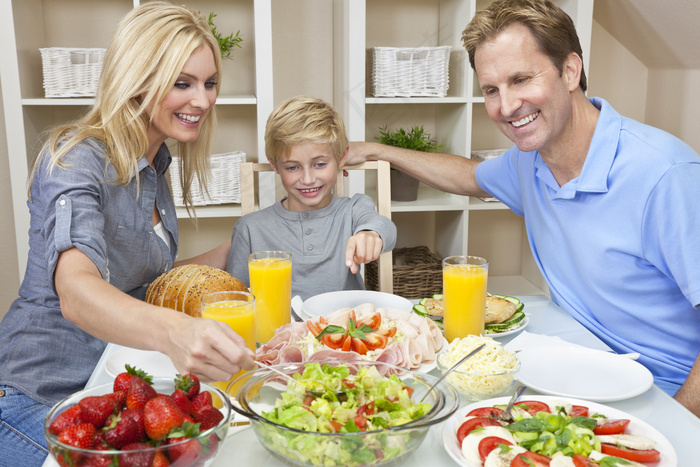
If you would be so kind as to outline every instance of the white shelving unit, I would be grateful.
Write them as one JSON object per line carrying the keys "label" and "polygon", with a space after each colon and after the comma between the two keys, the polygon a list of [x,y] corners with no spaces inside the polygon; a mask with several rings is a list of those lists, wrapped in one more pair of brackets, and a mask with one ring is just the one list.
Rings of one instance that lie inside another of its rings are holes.
{"label": "white shelving unit", "polygon": [[[379,133],[377,129],[386,125],[393,128],[423,125],[444,147],[444,152],[470,157],[471,151],[513,146],[497,129],[487,116],[476,78],[470,66],[468,56],[461,43],[462,32],[475,12],[487,6],[491,0],[336,0],[336,90],[335,103],[344,116],[351,140],[372,141]],[[398,246],[426,244],[441,256],[468,254],[483,256],[489,259],[489,291],[515,294],[538,293],[546,288],[532,257],[525,235],[523,221],[501,204],[443,193],[421,184],[418,200],[414,202],[392,202],[392,211],[399,230]],[[373,47],[432,47],[452,46],[449,77],[450,85],[447,97],[385,98],[371,96],[371,51]],[[593,7],[593,0],[559,0],[559,4],[575,21],[582,44],[586,71],[588,67]],[[363,180],[350,180],[350,192],[364,190]]]}
{"label": "white shelving unit", "polygon": [[[0,0],[0,70],[6,126],[20,280],[24,274],[28,252],[27,235],[30,220],[26,204],[26,181],[32,162],[40,150],[42,132],[47,128],[76,117],[95,101],[90,98],[44,98],[40,47],[106,47],[120,19],[132,8],[140,4],[143,0],[53,0],[49,2],[38,0]],[[212,149],[214,153],[227,152],[236,149],[243,150],[250,161],[264,159],[264,122],[273,108],[272,81],[271,0],[187,0],[187,7],[204,13],[217,12],[215,23],[221,32],[241,31],[243,49],[234,50],[232,60],[224,59],[222,91],[218,99],[219,129]],[[199,218],[240,217],[240,206],[236,205],[198,207],[197,214]],[[185,210],[179,209],[178,217],[187,217]]]}
{"label": "white shelving unit", "polygon": [[[461,34],[476,10],[486,7],[491,0],[334,0],[333,102],[343,115],[351,141],[372,141],[382,126],[394,127],[421,124],[444,145],[444,151],[469,157],[470,151],[508,147],[512,145],[496,128],[486,114],[476,79],[461,43]],[[26,266],[29,217],[26,205],[26,181],[31,163],[38,152],[42,133],[48,127],[74,118],[94,101],[82,98],[45,99],[42,84],[40,47],[106,47],[119,19],[142,0],[0,0],[0,70],[6,126],[20,279]],[[399,228],[399,247],[426,244],[439,255],[472,254],[489,258],[489,291],[516,294],[539,293],[546,288],[534,264],[525,235],[523,221],[501,204],[448,194],[422,185],[416,202],[392,202],[393,219]],[[243,49],[235,49],[233,60],[225,60],[222,92],[218,99],[219,129],[212,149],[214,153],[243,150],[250,160],[264,161],[264,124],[276,102],[273,98],[272,0],[186,0],[187,6],[205,13],[217,12],[216,25],[224,32],[241,30]],[[442,98],[376,98],[371,95],[368,51],[375,46],[411,47],[451,45],[449,94]],[[557,1],[575,20],[584,51],[584,65],[588,69],[593,0],[561,0]],[[241,214],[239,205],[197,207],[197,215],[205,226],[231,224]],[[267,188],[261,195],[261,206],[274,202],[274,179],[270,177],[262,182]],[[350,180],[349,192],[372,191],[358,175]],[[188,217],[184,209],[178,209],[178,217]],[[292,31],[294,25],[279,25]],[[207,231],[196,237],[201,242]],[[182,238],[181,243],[194,241]]]}

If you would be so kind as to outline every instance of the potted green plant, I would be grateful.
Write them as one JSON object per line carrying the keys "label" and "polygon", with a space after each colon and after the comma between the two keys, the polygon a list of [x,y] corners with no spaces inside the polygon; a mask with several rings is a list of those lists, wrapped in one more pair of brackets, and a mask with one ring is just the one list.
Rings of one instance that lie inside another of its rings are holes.
{"label": "potted green plant", "polygon": [[[425,130],[422,125],[417,125],[408,130],[401,128],[394,130],[389,130],[386,126],[379,128],[380,136],[374,138],[379,142],[387,145],[402,148],[425,152],[438,152],[443,146],[443,144],[437,144],[436,139],[431,137],[430,133]],[[417,199],[418,188],[419,184],[418,180],[395,169],[391,169],[391,199],[397,201],[413,201]]]}
{"label": "potted green plant", "polygon": [[216,26],[213,21],[217,14],[213,12],[209,12],[208,23],[212,33],[218,42],[222,58],[228,58],[231,54],[234,47],[242,48],[241,44],[243,40],[240,36],[240,30],[236,32],[235,37],[233,33],[228,36],[224,36],[218,31]]}

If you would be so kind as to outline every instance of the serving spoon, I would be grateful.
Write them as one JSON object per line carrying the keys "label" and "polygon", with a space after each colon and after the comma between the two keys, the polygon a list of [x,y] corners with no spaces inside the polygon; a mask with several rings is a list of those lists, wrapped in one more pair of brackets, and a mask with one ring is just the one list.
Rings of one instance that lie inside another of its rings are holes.
{"label": "serving spoon", "polygon": [[485,343],[484,343],[474,349],[456,363],[445,372],[428,390],[423,396],[419,402],[423,402],[429,393],[433,391],[442,380],[463,363],[481,350],[485,347]]}

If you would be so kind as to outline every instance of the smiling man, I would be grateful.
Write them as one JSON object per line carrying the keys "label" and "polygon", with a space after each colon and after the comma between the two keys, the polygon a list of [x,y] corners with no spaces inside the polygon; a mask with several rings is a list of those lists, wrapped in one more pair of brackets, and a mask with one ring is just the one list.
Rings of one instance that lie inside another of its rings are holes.
{"label": "smiling man", "polygon": [[501,0],[478,12],[464,31],[462,39],[484,95],[486,111],[498,128],[516,144],[505,155],[479,164],[467,158],[446,154],[426,154],[370,143],[352,143],[348,164],[380,159],[438,189],[462,195],[496,197],[523,218],[534,257],[547,283],[553,300],[617,352],[640,352],[640,361],[653,372],[656,384],[700,417],[700,258],[700,157],[689,146],[668,133],[621,116],[603,99],[585,97],[587,86],[579,40],[572,19],[549,0]]}

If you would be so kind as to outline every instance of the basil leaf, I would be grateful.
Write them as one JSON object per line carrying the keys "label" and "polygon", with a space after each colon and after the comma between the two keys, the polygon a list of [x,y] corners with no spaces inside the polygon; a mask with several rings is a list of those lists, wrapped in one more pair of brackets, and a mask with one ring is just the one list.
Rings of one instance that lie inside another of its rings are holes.
{"label": "basil leaf", "polygon": [[327,325],[321,332],[317,337],[316,335],[316,339],[321,340],[322,335],[331,334],[343,334],[347,331],[342,326],[334,325]]}
{"label": "basil leaf", "polygon": [[360,331],[366,334],[368,334],[374,332],[375,332],[375,330],[369,326],[365,324],[364,324],[359,327],[355,329],[358,331]]}

